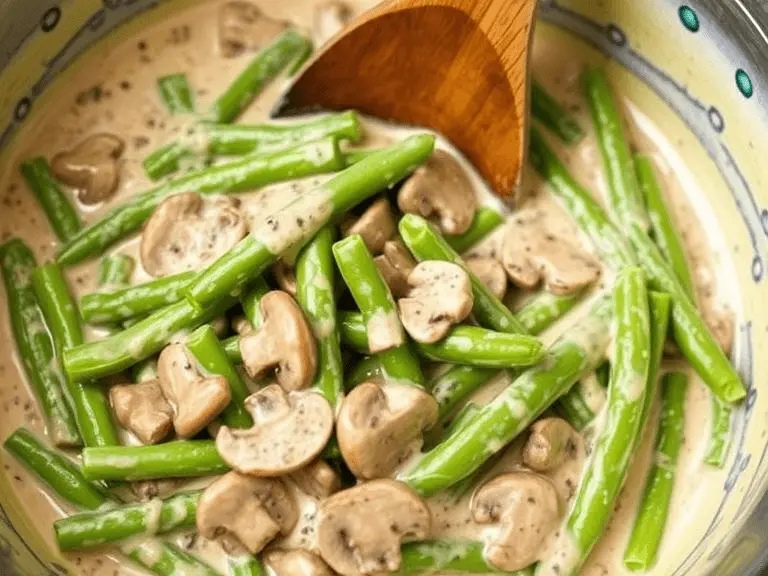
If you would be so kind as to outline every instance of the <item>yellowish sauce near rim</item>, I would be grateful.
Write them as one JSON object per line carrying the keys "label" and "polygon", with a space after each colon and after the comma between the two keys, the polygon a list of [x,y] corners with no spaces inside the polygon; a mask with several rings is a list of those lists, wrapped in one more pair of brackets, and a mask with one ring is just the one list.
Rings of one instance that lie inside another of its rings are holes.
{"label": "yellowish sauce near rim", "polygon": [[[32,115],[17,138],[0,175],[0,239],[17,236],[28,242],[41,262],[52,257],[58,248],[41,212],[20,177],[16,166],[21,159],[36,155],[52,156],[95,132],[110,132],[121,136],[126,144],[118,193],[110,203],[94,208],[80,207],[85,221],[95,221],[117,203],[151,186],[140,164],[149,151],[178,134],[187,120],[169,118],[156,94],[156,77],[183,71],[196,91],[193,98],[201,111],[237,75],[251,55],[226,60],[216,53],[216,15],[224,0],[211,0],[178,13],[109,48],[92,50],[82,58],[81,64],[55,87],[57,97]],[[584,63],[599,63],[603,60],[571,38],[540,25],[534,48],[534,75],[579,119],[589,136],[576,148],[567,148],[549,138],[576,178],[599,198],[606,192],[599,154],[579,88],[578,75]],[[635,147],[656,159],[665,191],[688,249],[702,307],[710,317],[718,307],[717,259],[687,200],[691,179],[670,141],[631,102],[624,102]],[[701,464],[708,437],[710,410],[707,390],[693,376],[686,403],[685,441],[680,457],[669,521],[659,556],[677,558],[681,551],[674,547],[677,536],[702,529],[713,513],[707,495],[722,483],[723,474]],[[626,574],[621,558],[653,451],[654,426],[648,427],[609,527],[584,568],[584,575],[613,575]],[[39,434],[44,432],[41,416],[24,378],[14,348],[5,305],[0,313],[0,440],[23,424]],[[70,507],[55,501],[13,459],[5,458],[5,470],[18,496],[53,549],[52,531],[47,528]],[[429,503],[434,513],[434,537],[483,539],[490,529],[468,522],[468,495],[455,506],[446,506],[440,496]],[[575,226],[531,172],[526,172],[524,180],[525,206],[543,210],[553,231],[577,242],[582,241]],[[70,558],[82,574],[143,574],[110,551],[99,553],[72,554]],[[285,0],[278,2],[257,2],[266,13],[310,30],[317,0]],[[284,84],[276,81],[242,116],[244,123],[264,120]],[[95,263],[85,263],[67,272],[77,297],[96,289]],[[370,121],[366,145],[381,145],[411,130],[391,128]],[[191,549],[224,571],[218,546],[198,538]],[[494,470],[513,470],[519,460],[519,447],[514,443]],[[475,394],[471,401],[488,401],[508,382],[502,378]],[[584,306],[542,336],[548,344],[585,310]],[[579,472],[571,467],[554,481],[563,495]],[[311,524],[315,503],[305,497],[298,531]],[[483,202],[501,208],[475,174],[471,175]],[[118,249],[137,257],[137,239],[125,241]],[[499,248],[492,237],[474,251],[495,252]],[[285,542],[308,545],[312,539],[294,533]],[[174,535],[172,540],[189,546],[190,535]],[[269,187],[278,195],[289,191],[291,184]],[[133,281],[143,282],[149,277],[139,268]],[[304,182],[302,190],[325,180],[321,177]],[[256,195],[243,197],[260,209]],[[598,291],[612,279],[603,274]],[[583,449],[579,447],[578,468],[583,460]],[[522,299],[519,293],[510,297],[510,303]]]}

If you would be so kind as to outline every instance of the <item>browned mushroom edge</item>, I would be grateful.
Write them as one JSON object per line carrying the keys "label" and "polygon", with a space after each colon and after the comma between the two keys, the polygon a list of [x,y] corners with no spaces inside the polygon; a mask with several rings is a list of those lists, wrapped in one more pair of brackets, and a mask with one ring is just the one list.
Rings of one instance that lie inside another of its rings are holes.
{"label": "browned mushroom edge", "polygon": [[239,0],[225,3],[220,9],[218,20],[218,32],[219,48],[222,55],[228,58],[238,56],[243,52],[257,50],[270,42],[289,27],[289,23],[271,18],[265,15],[258,6],[250,2]]}
{"label": "browned mushroom edge", "polygon": [[122,139],[112,134],[104,133],[97,133],[87,138],[70,150],[61,152],[53,157],[51,161],[51,168],[55,176],[61,181],[77,189],[78,193],[78,199],[84,204],[91,205],[103,202],[111,198],[114,194],[118,186],[120,171],[120,158],[124,149],[124,143]]}

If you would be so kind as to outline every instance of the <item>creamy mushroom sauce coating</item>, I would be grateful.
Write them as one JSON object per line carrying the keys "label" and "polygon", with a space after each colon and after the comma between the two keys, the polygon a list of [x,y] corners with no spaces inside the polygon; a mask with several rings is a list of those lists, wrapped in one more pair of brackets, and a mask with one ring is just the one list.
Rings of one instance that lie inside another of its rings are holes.
{"label": "creamy mushroom sauce coating", "polygon": [[[194,96],[201,110],[235,77],[252,55],[246,51],[228,59],[217,53],[217,17],[224,0],[211,0],[173,13],[147,28],[133,23],[118,40],[93,48],[44,95],[5,156],[0,177],[0,239],[18,235],[32,246],[40,262],[52,257],[56,250],[54,237],[15,168],[22,158],[72,153],[74,145],[95,134],[113,134],[125,145],[97,159],[108,167],[119,166],[120,176],[114,196],[102,204],[91,204],[82,197],[78,207],[85,219],[93,222],[118,203],[150,186],[140,163],[151,150],[181,133],[188,119],[168,116],[156,94],[156,77],[183,71],[196,89]],[[717,285],[723,266],[684,195],[698,192],[671,144],[632,103],[625,100],[635,145],[661,162],[661,176],[690,257],[702,308],[711,325],[730,325],[717,302],[726,300],[725,287]],[[707,523],[711,515],[709,493],[721,485],[725,474],[705,468],[701,463],[708,434],[710,412],[707,392],[694,376],[687,400],[685,440],[676,477],[677,485],[687,488],[675,492],[660,556],[672,551],[672,542]],[[581,120],[581,125],[589,130],[590,125],[578,87],[578,73],[584,63],[599,60],[577,42],[542,25],[537,32],[533,64],[537,78]],[[611,524],[583,570],[588,575],[624,574],[621,555],[651,457],[653,430],[643,440]],[[4,439],[22,424],[43,435],[42,419],[15,357],[6,306],[0,306],[0,438]],[[323,0],[285,0],[278,2],[256,1],[263,11],[279,22],[288,21],[325,38],[334,32],[338,18],[349,18],[349,10]],[[429,500],[433,538],[493,539],[499,528],[472,522],[470,509],[471,491],[456,503],[441,494]],[[31,476],[11,458],[5,458],[5,471],[25,509],[38,526],[48,526],[66,510],[44,492]],[[552,233],[589,252],[573,223],[532,174],[526,172],[523,187],[525,207],[540,211]],[[597,194],[605,191],[598,150],[590,132],[578,148],[564,148],[550,138],[576,178]],[[324,176],[268,187],[254,194],[239,194],[246,217],[257,218],[328,179]],[[298,505],[298,519],[291,533],[272,544],[284,548],[313,548],[319,500],[300,491],[292,479],[282,480]],[[590,441],[577,436],[560,467],[546,472],[564,502],[573,496]],[[71,554],[82,574],[143,574],[107,551]],[[168,537],[223,571],[223,558],[218,544],[190,534],[178,534]],[[67,271],[77,298],[96,289],[96,264],[87,263]],[[243,115],[243,122],[264,120],[284,84],[277,81]],[[365,145],[380,146],[409,131],[367,120]],[[508,447],[486,478],[522,467],[522,439]],[[470,255],[500,257],[503,227],[470,251]],[[480,203],[502,209],[469,166],[461,159]],[[469,399],[478,404],[489,400],[509,381],[499,377]],[[138,237],[120,244],[118,250],[139,259]],[[567,328],[567,319],[543,334],[547,344]],[[516,307],[525,299],[525,293],[510,287],[507,302]],[[211,479],[200,479],[180,485],[184,489],[207,486]],[[101,181],[99,194],[112,194],[109,173]],[[132,277],[137,284],[151,278],[140,266]],[[130,433],[122,430],[124,442],[138,443]],[[347,5],[353,14],[362,7],[351,0]],[[598,287],[612,280],[603,270]],[[451,145],[440,139],[438,147],[451,152]],[[50,529],[41,534],[54,547]],[[236,39],[230,49],[239,52]],[[101,335],[94,328],[87,335]]]}

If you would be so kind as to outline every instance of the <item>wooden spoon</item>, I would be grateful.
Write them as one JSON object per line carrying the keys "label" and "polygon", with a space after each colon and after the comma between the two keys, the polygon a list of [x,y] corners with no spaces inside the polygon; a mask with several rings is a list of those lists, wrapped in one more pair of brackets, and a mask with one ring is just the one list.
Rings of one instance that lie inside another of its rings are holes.
{"label": "wooden spoon", "polygon": [[277,115],[290,115],[314,109],[355,109],[363,113],[399,122],[427,127],[442,133],[466,155],[498,194],[507,196],[513,193],[519,180],[524,157],[529,92],[528,87],[529,50],[536,0],[387,0],[359,18],[329,42],[304,68],[273,113]]}

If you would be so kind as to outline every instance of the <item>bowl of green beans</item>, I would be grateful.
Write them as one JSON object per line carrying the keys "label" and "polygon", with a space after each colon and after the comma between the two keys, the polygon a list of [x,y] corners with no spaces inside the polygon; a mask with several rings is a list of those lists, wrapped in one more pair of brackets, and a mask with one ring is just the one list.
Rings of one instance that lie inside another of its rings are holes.
{"label": "bowl of green beans", "polygon": [[762,166],[768,86],[768,14],[759,2],[540,0],[532,56],[530,128],[523,182],[512,199],[496,198],[458,148],[428,127],[395,126],[354,109],[333,110],[286,120],[269,118],[283,90],[316,49],[374,1],[266,0],[65,0],[32,3],[10,0],[0,7],[0,351],[0,575],[125,574],[250,576],[509,573],[518,576],[759,574],[768,563],[768,381],[768,290],[768,199]]}

